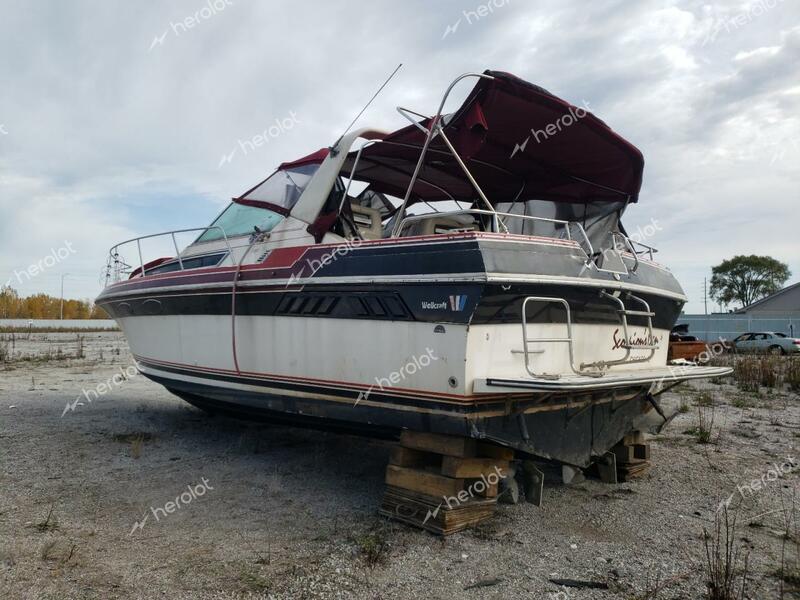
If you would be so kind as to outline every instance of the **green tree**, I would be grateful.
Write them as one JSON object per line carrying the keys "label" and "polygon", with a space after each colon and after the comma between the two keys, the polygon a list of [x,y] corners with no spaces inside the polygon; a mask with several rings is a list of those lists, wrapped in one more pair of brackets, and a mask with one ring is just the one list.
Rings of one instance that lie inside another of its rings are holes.
{"label": "green tree", "polygon": [[788,265],[768,256],[748,255],[750,256],[739,255],[727,260],[712,268],[712,274],[710,292],[711,297],[726,306],[735,302],[744,307],[758,300],[779,290],[791,275]]}

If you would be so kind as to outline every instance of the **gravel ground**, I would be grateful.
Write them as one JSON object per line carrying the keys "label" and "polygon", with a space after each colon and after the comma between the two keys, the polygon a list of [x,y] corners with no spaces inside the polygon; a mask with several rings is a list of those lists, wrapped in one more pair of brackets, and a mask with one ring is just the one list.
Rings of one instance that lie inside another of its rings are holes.
{"label": "gravel ground", "polygon": [[[789,564],[797,568],[797,527],[786,525],[786,514],[794,517],[798,475],[791,467],[776,480],[769,473],[794,455],[800,434],[798,395],[782,392],[743,393],[730,383],[686,385],[664,396],[665,407],[688,409],[652,440],[652,470],[638,481],[612,486],[591,479],[565,487],[553,476],[546,482],[544,506],[500,504],[493,520],[444,540],[377,517],[389,442],[243,422],[205,415],[141,376],[114,377],[133,364],[121,333],[57,333],[16,336],[10,362],[0,363],[0,598],[52,599],[163,598],[411,598],[674,599],[703,598],[705,590],[703,527],[713,531],[719,504],[727,499],[737,520],[735,544],[749,555],[748,598],[779,598],[782,549]],[[550,582],[553,577],[607,583],[608,590],[562,588]],[[699,410],[714,419],[710,443],[702,445],[691,431],[698,425]],[[109,388],[89,403],[81,391],[97,391]],[[758,478],[761,490],[743,487]]]}

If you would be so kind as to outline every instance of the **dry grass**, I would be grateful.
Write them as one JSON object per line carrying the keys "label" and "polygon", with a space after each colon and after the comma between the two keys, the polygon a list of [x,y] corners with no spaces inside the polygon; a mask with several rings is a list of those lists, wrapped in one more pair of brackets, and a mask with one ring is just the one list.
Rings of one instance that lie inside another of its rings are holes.
{"label": "dry grass", "polygon": [[696,401],[699,406],[710,407],[714,405],[713,395],[709,391],[705,391],[705,390],[698,393],[696,397]]}
{"label": "dry grass", "polygon": [[139,459],[141,456],[144,441],[144,437],[138,437],[131,441],[131,456],[135,459]]}
{"label": "dry grass", "polygon": [[[733,364],[734,370],[734,378],[738,387],[743,391],[756,393],[763,387],[770,389],[782,389],[787,373],[796,368],[791,358],[778,356],[745,356],[736,358]],[[793,373],[792,376],[800,376]]]}
{"label": "dry grass", "polygon": [[54,514],[54,505],[51,505],[47,515],[43,521],[34,524],[33,528],[42,533],[58,530],[59,526],[58,521]]}
{"label": "dry grass", "polygon": [[715,414],[715,409],[712,405],[710,409],[704,406],[698,406],[698,418],[696,426],[685,431],[684,433],[694,436],[698,444],[708,444],[712,442],[712,436]]}
{"label": "dry grass", "polygon": [[0,335],[0,362],[6,362],[10,360],[13,355],[15,343],[15,337],[13,334],[10,336],[6,336]]}
{"label": "dry grass", "polygon": [[[794,489],[789,502],[784,494],[780,494],[781,504],[781,515],[783,520],[784,532],[781,547],[781,566],[775,573],[780,583],[780,597],[783,598],[786,591],[796,594],[800,589],[800,528],[797,521],[797,513],[798,509]],[[785,584],[790,586],[789,590],[785,590]]]}
{"label": "dry grass", "polygon": [[144,446],[144,442],[153,439],[152,434],[145,432],[133,432],[135,433],[117,434],[113,435],[112,439],[117,442],[128,444],[130,444],[131,454],[132,458],[136,459],[140,459]]}
{"label": "dry grass", "polygon": [[791,357],[787,362],[784,375],[785,382],[792,391],[800,391],[800,357]]}
{"label": "dry grass", "polygon": [[757,359],[747,358],[743,358],[735,361],[734,366],[734,378],[739,389],[746,392],[752,392],[757,393],[760,388],[760,364]]}
{"label": "dry grass", "polygon": [[731,516],[726,506],[723,510],[716,513],[714,528],[711,533],[703,527],[703,536],[705,551],[706,599],[711,600],[745,600],[749,555],[741,556],[742,545],[737,544],[736,523],[736,515]]}

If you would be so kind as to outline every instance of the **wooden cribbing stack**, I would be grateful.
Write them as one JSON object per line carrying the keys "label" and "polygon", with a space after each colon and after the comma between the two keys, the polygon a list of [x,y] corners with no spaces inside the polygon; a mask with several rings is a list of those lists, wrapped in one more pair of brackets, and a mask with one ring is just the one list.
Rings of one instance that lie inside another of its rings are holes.
{"label": "wooden cribbing stack", "polygon": [[650,469],[650,445],[646,443],[642,432],[636,432],[626,435],[619,443],[612,448],[611,452],[616,456],[617,478],[619,482],[629,481],[645,474]]}
{"label": "wooden cribbing stack", "polygon": [[514,450],[464,437],[407,431],[402,431],[399,445],[392,449],[385,480],[387,487],[378,514],[419,527],[440,535],[449,535],[491,517],[496,506],[499,480],[510,475],[510,462],[514,456]]}

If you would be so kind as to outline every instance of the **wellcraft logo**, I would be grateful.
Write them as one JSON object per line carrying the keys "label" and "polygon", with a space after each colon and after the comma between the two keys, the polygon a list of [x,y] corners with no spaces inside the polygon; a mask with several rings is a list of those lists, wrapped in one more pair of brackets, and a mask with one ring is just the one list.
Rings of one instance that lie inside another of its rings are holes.
{"label": "wellcraft logo", "polygon": [[468,296],[464,295],[449,295],[449,301],[422,301],[421,306],[423,310],[450,310],[454,312],[460,312],[464,310],[467,302]]}
{"label": "wellcraft logo", "polygon": [[442,310],[447,308],[447,302],[441,302],[423,301],[421,305],[423,309],[428,310]]}
{"label": "wellcraft logo", "polygon": [[459,312],[464,310],[468,296],[462,295],[449,296],[451,310]]}

